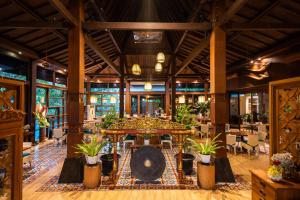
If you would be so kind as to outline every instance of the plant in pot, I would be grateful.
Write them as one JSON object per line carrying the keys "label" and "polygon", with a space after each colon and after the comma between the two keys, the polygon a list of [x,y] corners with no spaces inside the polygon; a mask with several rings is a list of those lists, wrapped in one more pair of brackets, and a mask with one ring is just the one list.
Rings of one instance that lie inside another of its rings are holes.
{"label": "plant in pot", "polygon": [[220,133],[211,140],[210,142],[208,138],[207,138],[205,143],[199,143],[194,140],[190,138],[186,139],[190,141],[194,150],[195,151],[200,153],[201,162],[207,164],[209,164],[211,160],[211,155],[216,153],[216,150],[221,148],[223,147],[218,144],[222,141],[216,139],[222,134]]}
{"label": "plant in pot", "polygon": [[[195,116],[191,113],[193,113],[193,109],[188,105],[183,104],[179,106],[178,105],[176,112],[176,122],[183,124],[185,124],[184,125],[186,129],[190,129],[195,125],[195,121],[193,120]],[[190,153],[190,149],[191,143],[185,137],[183,145],[184,153],[182,154],[183,164],[182,169],[183,167],[183,172],[187,175],[191,175],[193,171],[193,160],[196,158]],[[177,168],[178,166],[178,154],[175,155],[175,156],[177,163]]]}
{"label": "plant in pot", "polygon": [[210,108],[210,101],[206,101],[204,102],[200,102],[195,105],[196,112],[201,114],[201,120],[205,119]]}
{"label": "plant in pot", "polygon": [[146,130],[146,134],[145,132],[142,136],[144,139],[144,145],[150,145],[150,140],[152,136],[153,135],[149,133],[148,134]]}
{"label": "plant in pot", "polygon": [[118,116],[116,112],[115,111],[111,111],[105,115],[103,122],[101,125],[101,128],[104,129],[108,129],[110,125],[111,125],[118,120]]}
{"label": "plant in pot", "polygon": [[40,142],[43,142],[45,140],[46,136],[46,128],[50,126],[50,125],[46,117],[47,115],[47,107],[45,105],[43,106],[39,104],[36,107],[36,112],[33,113],[38,122],[40,129]]}
{"label": "plant in pot", "polygon": [[[100,158],[100,159],[102,163],[102,174],[105,176],[109,176],[111,173],[113,169],[113,155],[114,157],[112,150],[113,152],[113,146],[111,142],[110,143],[109,138],[106,139],[108,140],[106,146],[104,147],[106,152],[106,154],[102,155]],[[117,163],[119,162],[119,158],[122,156],[118,154],[117,155]],[[118,165],[117,166],[118,168]]]}
{"label": "plant in pot", "polygon": [[79,151],[76,153],[81,153],[85,155],[86,161],[88,165],[93,165],[97,164],[98,159],[98,155],[101,150],[107,143],[107,141],[103,141],[99,143],[97,141],[97,136],[95,135],[90,139],[92,140],[88,143],[83,140],[81,144],[77,144],[75,148]]}

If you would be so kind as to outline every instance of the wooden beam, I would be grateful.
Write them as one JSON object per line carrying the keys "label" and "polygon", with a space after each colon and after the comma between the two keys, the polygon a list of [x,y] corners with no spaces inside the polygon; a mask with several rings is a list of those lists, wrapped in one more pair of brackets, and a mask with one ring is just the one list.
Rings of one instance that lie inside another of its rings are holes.
{"label": "wooden beam", "polygon": [[[95,1],[96,0],[90,0],[90,3],[91,1],[93,7],[101,21],[104,22],[106,21],[103,13],[101,9],[100,9]],[[110,30],[107,30],[107,31],[109,35],[109,36],[114,44],[119,53],[121,53],[121,50],[114,37]]]}
{"label": "wooden beam", "polygon": [[73,15],[65,6],[60,0],[49,0],[51,4],[65,19],[70,23],[75,26],[78,26],[78,22],[76,18]]}
{"label": "wooden beam", "polygon": [[85,22],[84,25],[85,29],[90,30],[103,30],[107,29],[114,30],[172,30],[176,31],[183,30],[191,30],[206,31],[211,29],[210,23],[205,22],[199,23],[178,23],[156,22],[99,22],[92,21],[88,22]]}
{"label": "wooden beam", "polygon": [[[46,21],[40,16],[34,12],[32,8],[31,8],[26,5],[22,1],[18,0],[12,0],[12,2],[18,6],[20,8],[26,13],[28,14],[38,21],[40,21],[46,23]],[[53,30],[52,33],[56,35],[58,37],[64,41],[67,41],[67,39],[64,34],[63,34],[57,30]]]}
{"label": "wooden beam", "polygon": [[86,34],[84,36],[87,44],[95,51],[95,53],[99,55],[118,75],[122,75],[121,74],[117,69],[114,63],[113,62],[102,49],[100,46],[99,47],[95,40]]}
{"label": "wooden beam", "polygon": [[300,24],[279,23],[257,23],[253,24],[245,23],[230,23],[232,24],[227,24],[223,26],[226,31],[275,31],[281,30],[286,31],[295,31],[300,30]]}
{"label": "wooden beam", "polygon": [[[193,50],[191,54],[184,60],[180,68],[175,74],[176,77],[184,68],[188,66],[190,62],[200,54],[203,50],[207,48],[209,44],[209,40],[207,39],[203,39]],[[236,0],[225,13],[219,22],[213,21],[213,23],[218,23],[218,25],[221,25],[228,22],[247,2],[249,0]],[[213,20],[215,20],[214,18]]]}
{"label": "wooden beam", "polygon": [[49,21],[45,22],[39,21],[30,21],[26,22],[22,21],[3,21],[5,22],[0,22],[0,29],[42,29],[46,30],[57,29],[68,29],[68,26],[61,22],[53,22]]}

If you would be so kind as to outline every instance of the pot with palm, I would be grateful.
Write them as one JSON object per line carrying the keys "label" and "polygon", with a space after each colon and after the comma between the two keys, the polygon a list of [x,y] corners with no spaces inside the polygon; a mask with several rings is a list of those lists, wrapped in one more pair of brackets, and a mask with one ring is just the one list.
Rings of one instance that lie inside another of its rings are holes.
{"label": "pot with palm", "polygon": [[146,133],[142,135],[144,139],[144,145],[150,145],[150,140],[152,136],[150,133],[146,132]]}
{"label": "pot with palm", "polygon": [[50,126],[49,122],[48,121],[46,116],[47,114],[47,107],[45,105],[43,106],[39,104],[38,104],[36,108],[36,112],[33,113],[38,122],[38,124],[40,128],[40,142],[43,142],[46,138],[46,128]]}
{"label": "pot with palm", "polygon": [[211,140],[212,141],[209,141],[208,137],[203,145],[203,143],[199,143],[194,140],[190,138],[186,139],[191,142],[192,146],[193,149],[200,154],[201,162],[207,164],[209,164],[211,161],[211,155],[216,153],[216,149],[217,150],[223,147],[218,144],[222,141],[216,139],[222,134],[220,133]]}
{"label": "pot with palm", "polygon": [[93,165],[97,164],[98,160],[98,155],[101,150],[107,143],[106,141],[101,141],[103,142],[98,143],[96,134],[95,136],[92,136],[91,140],[89,143],[84,141],[83,140],[81,144],[77,144],[76,149],[79,151],[76,153],[81,153],[85,155],[87,165]]}

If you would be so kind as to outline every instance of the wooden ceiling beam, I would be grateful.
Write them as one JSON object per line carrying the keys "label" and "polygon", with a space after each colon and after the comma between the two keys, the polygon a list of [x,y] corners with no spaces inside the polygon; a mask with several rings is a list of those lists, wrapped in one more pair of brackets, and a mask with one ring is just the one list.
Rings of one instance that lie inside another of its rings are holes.
{"label": "wooden ceiling beam", "polygon": [[[188,21],[190,22],[194,22],[195,21],[198,14],[202,8],[204,2],[206,2],[206,0],[201,0],[201,1],[198,5],[197,7],[190,16]],[[181,45],[186,37],[188,33],[188,30],[185,30],[180,39],[175,49],[174,53],[176,54],[179,50]]]}
{"label": "wooden ceiling beam", "polygon": [[199,30],[206,31],[211,29],[210,23],[206,22],[198,23],[179,23],[157,22],[104,22],[88,21],[90,22],[85,22],[84,25],[85,29],[90,30],[103,30],[107,29],[114,30],[171,30],[177,31],[184,30]]}
{"label": "wooden ceiling beam", "polygon": [[114,63],[113,62],[107,55],[100,46],[99,47],[95,40],[86,34],[85,35],[85,40],[86,42],[89,46],[91,48],[95,51],[95,53],[103,59],[114,71],[120,75],[122,74],[117,70],[117,69]]}
{"label": "wooden ceiling beam", "polygon": [[65,6],[60,0],[49,0],[49,1],[54,8],[71,24],[75,26],[79,25],[78,24],[76,19],[73,15]]}
{"label": "wooden ceiling beam", "polygon": [[[191,63],[194,58],[195,58],[204,50],[209,46],[209,39],[207,38],[205,38],[196,46],[187,58],[183,61],[181,66],[177,72],[176,71],[175,76],[178,76],[182,71],[186,67]],[[220,26],[228,22],[242,7],[246,4],[248,0],[236,0],[236,1],[232,3],[232,4],[229,8],[224,14],[223,16],[218,23]]]}
{"label": "wooden ceiling beam", "polygon": [[275,31],[281,30],[286,31],[295,31],[300,30],[300,24],[296,24],[280,23],[257,23],[253,24],[247,23],[230,23],[232,24],[227,24],[223,26],[226,31]]}
{"label": "wooden ceiling beam", "polygon": [[[35,20],[40,21],[46,23],[46,21],[40,16],[34,12],[32,8],[30,8],[21,1],[19,0],[12,0],[12,2],[20,8],[26,13],[33,17]],[[57,30],[52,30],[52,33],[56,35],[58,37],[64,41],[67,41],[67,38],[63,35],[65,34],[63,34]]]}
{"label": "wooden ceiling beam", "polygon": [[32,21],[28,22],[20,21],[3,21],[1,22],[0,23],[0,29],[44,29],[48,30],[57,29],[68,29],[68,25],[67,27],[64,23],[59,22],[43,21],[45,22],[39,21]]}
{"label": "wooden ceiling beam", "polygon": [[[98,6],[95,1],[96,0],[90,0],[90,3],[91,1],[93,7],[101,21],[104,22],[106,21],[104,15],[104,14],[100,8]],[[118,52],[121,53],[121,50],[112,33],[110,30],[107,30],[107,31],[109,35],[109,36],[114,44]]]}

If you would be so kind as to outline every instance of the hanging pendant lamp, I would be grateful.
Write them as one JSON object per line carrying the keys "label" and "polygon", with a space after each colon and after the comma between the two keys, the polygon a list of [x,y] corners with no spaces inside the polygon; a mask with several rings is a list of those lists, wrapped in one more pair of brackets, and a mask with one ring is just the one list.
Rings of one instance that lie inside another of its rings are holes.
{"label": "hanging pendant lamp", "polygon": [[163,52],[159,52],[157,55],[157,59],[156,57],[158,63],[164,63],[165,61],[165,56]]}
{"label": "hanging pendant lamp", "polygon": [[161,63],[156,63],[155,68],[155,72],[162,72],[162,70],[163,68]]}
{"label": "hanging pendant lamp", "polygon": [[152,86],[151,82],[145,82],[144,89],[146,91],[151,91],[152,90]]}
{"label": "hanging pendant lamp", "polygon": [[141,69],[139,64],[133,64],[132,67],[132,73],[135,75],[140,75],[141,73]]}

